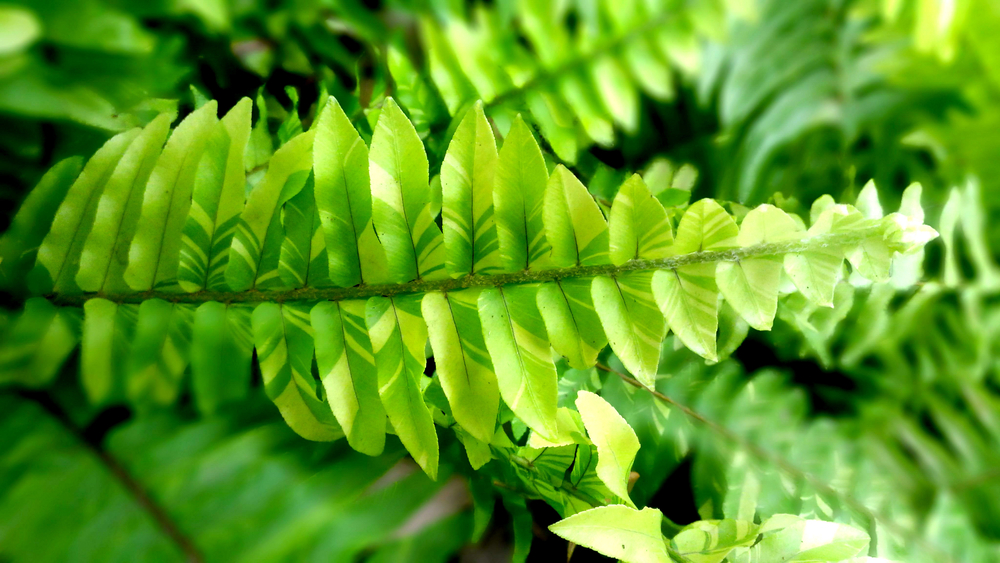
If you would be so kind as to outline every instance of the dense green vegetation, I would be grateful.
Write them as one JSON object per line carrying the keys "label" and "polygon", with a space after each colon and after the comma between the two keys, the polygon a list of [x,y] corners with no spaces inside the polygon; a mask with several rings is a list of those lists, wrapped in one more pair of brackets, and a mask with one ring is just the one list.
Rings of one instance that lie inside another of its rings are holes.
{"label": "dense green vegetation", "polygon": [[347,0],[160,2],[26,0],[0,6],[0,98],[3,198],[12,203],[0,244],[0,399],[5,411],[0,464],[0,557],[13,561],[438,560],[485,558],[711,562],[995,561],[1000,555],[1000,386],[1000,276],[996,154],[1000,151],[1000,5],[993,1],[828,0],[381,2]]}

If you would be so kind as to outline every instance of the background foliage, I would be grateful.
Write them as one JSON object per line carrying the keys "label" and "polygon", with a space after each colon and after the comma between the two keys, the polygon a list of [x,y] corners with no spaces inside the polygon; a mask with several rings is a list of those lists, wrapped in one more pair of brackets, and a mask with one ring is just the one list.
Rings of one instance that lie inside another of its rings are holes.
{"label": "background foliage", "polygon": [[[265,155],[314,124],[325,96],[333,93],[369,145],[388,95],[402,106],[424,143],[434,177],[460,120],[478,99],[499,134],[506,139],[518,112],[539,134],[547,163],[567,165],[601,203],[611,204],[620,183],[636,171],[667,206],[707,196],[730,202],[730,211],[766,202],[804,215],[821,194],[851,203],[869,178],[877,182],[883,207],[897,210],[905,187],[920,181],[926,221],[942,234],[925,252],[896,267],[890,284],[873,286],[853,277],[837,286],[834,309],[818,308],[796,294],[781,299],[773,332],[752,331],[731,356],[711,365],[667,337],[658,367],[657,398],[613,373],[627,370],[614,356],[601,356],[603,369],[576,370],[560,362],[560,406],[572,406],[578,390],[596,391],[621,413],[639,437],[632,501],[663,511],[667,536],[700,519],[765,520],[778,513],[851,524],[872,536],[871,555],[903,561],[995,561],[1000,553],[998,341],[997,193],[1000,110],[1000,6],[993,0],[922,1],[494,2],[196,1],[135,2],[92,0],[85,2],[13,2],[0,7],[0,170],[8,219],[48,168],[68,156],[89,156],[111,136],[167,111],[183,116],[213,98],[224,114],[244,96],[260,101],[251,143]],[[508,555],[539,558],[564,555],[567,543],[545,528],[559,518],[545,501],[550,486],[512,460],[496,460],[473,472],[459,437],[441,431],[439,478],[427,480],[393,436],[377,458],[354,453],[343,441],[320,445],[297,438],[264,400],[256,361],[249,382],[209,405],[187,389],[168,407],[116,402],[95,406],[83,395],[72,357],[51,384],[36,390],[13,375],[38,366],[10,368],[13,318],[27,290],[4,253],[5,333],[4,441],[0,454],[0,554],[12,560],[168,560],[440,560]],[[562,460],[539,458],[536,464],[558,474]],[[515,438],[527,437],[524,425],[511,428]],[[573,560],[598,556],[579,548]]]}

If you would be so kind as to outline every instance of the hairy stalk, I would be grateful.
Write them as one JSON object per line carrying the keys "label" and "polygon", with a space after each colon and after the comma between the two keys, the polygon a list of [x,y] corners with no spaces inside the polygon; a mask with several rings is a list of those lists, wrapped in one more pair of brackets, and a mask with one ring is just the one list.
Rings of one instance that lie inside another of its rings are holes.
{"label": "hairy stalk", "polygon": [[89,451],[98,458],[108,471],[132,497],[137,505],[152,518],[163,534],[167,536],[184,555],[185,560],[189,563],[202,563],[205,559],[194,543],[180,528],[166,511],[116,457],[103,448],[101,444],[87,436],[83,429],[77,426],[59,404],[46,393],[31,391],[19,391],[19,396],[36,403],[80,443],[86,446]]}
{"label": "hairy stalk", "polygon": [[945,553],[916,535],[902,528],[882,513],[873,511],[849,495],[841,492],[800,469],[787,460],[738,435],[727,428],[656,390],[647,388],[628,374],[620,372],[604,364],[598,363],[595,368],[618,376],[626,383],[648,392],[658,399],[676,408],[693,420],[762,461],[772,464],[790,477],[806,482],[822,494],[838,498],[851,508],[871,520],[878,520],[889,530],[919,545],[924,549],[937,555],[939,561],[958,563]]}
{"label": "hairy stalk", "polygon": [[214,301],[228,303],[247,303],[309,301],[336,301],[367,298],[377,296],[392,296],[439,291],[453,291],[469,288],[490,288],[518,284],[540,283],[570,278],[583,278],[599,276],[614,276],[630,272],[666,270],[693,264],[729,261],[810,251],[833,246],[851,246],[881,233],[882,226],[874,226],[847,233],[825,234],[792,241],[762,244],[721,251],[704,251],[651,260],[634,260],[619,266],[610,265],[586,266],[540,270],[527,270],[520,272],[491,275],[476,275],[444,280],[418,280],[397,284],[363,285],[347,288],[304,288],[281,291],[263,291],[255,289],[241,292],[203,291],[188,293],[158,290],[123,294],[87,293],[50,295],[49,299],[59,305],[81,305],[91,298],[103,298],[114,302],[135,304],[156,298],[175,303],[196,304]]}

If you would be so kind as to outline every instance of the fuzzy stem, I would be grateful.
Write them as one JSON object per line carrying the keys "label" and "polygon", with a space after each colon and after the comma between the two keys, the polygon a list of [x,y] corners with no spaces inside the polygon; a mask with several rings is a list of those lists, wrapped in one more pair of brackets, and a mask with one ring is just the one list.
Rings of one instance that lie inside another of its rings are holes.
{"label": "fuzzy stem", "polygon": [[191,293],[159,290],[120,294],[90,293],[49,295],[49,299],[58,305],[81,305],[91,298],[102,298],[118,303],[136,304],[154,298],[180,304],[198,304],[207,302],[244,303],[311,301],[335,301],[440,291],[446,292],[469,288],[492,288],[518,284],[542,283],[570,278],[584,278],[600,276],[614,277],[621,274],[672,269],[694,264],[740,260],[769,256],[806,252],[828,247],[848,247],[882,233],[882,226],[876,225],[847,233],[824,234],[792,241],[761,244],[727,250],[694,252],[660,259],[633,260],[619,266],[603,265],[535,270],[489,275],[477,275],[441,280],[422,280],[393,284],[363,285],[347,288],[306,288],[270,291],[254,289],[240,292],[210,291],[205,290]]}

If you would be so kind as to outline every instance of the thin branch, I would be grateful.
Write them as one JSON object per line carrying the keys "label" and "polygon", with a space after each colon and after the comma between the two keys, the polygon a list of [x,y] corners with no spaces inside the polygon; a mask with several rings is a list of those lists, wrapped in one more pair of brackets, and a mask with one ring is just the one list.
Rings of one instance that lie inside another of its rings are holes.
{"label": "thin branch", "polygon": [[94,293],[54,294],[47,297],[58,305],[81,305],[91,298],[102,298],[119,303],[140,303],[146,300],[156,298],[175,303],[199,304],[204,302],[245,303],[305,301],[335,301],[383,296],[387,297],[436,291],[454,291],[467,288],[491,288],[517,284],[550,282],[568,278],[583,278],[599,276],[615,276],[631,272],[666,270],[694,264],[727,261],[734,262],[750,258],[813,251],[823,248],[855,245],[871,237],[882,234],[882,226],[876,225],[850,232],[826,234],[785,242],[760,244],[728,250],[694,252],[661,259],[633,260],[620,266],[604,265],[537,270],[491,275],[472,275],[453,279],[433,280],[420,279],[406,283],[356,286],[348,288],[304,288],[280,291],[264,291],[255,289],[241,292],[203,291],[189,293],[159,290],[118,294]]}
{"label": "thin branch", "polygon": [[37,404],[54,419],[79,442],[85,445],[90,452],[97,457],[109,472],[125,489],[133,498],[136,504],[152,518],[163,534],[167,536],[184,555],[187,563],[203,563],[205,559],[193,542],[172,519],[168,514],[118,459],[86,436],[84,430],[76,426],[61,406],[46,393],[31,391],[19,391],[20,396]]}
{"label": "thin branch", "polygon": [[169,537],[185,555],[186,560],[190,563],[204,563],[204,558],[191,539],[185,535],[167,513],[150,495],[143,487],[116,458],[106,451],[91,445],[91,450],[102,461],[109,471],[133,497],[136,503],[152,517],[163,533]]}
{"label": "thin branch", "polygon": [[770,463],[789,476],[807,483],[822,494],[840,499],[852,509],[870,519],[879,521],[889,530],[908,539],[928,551],[936,553],[940,561],[957,562],[937,547],[909,531],[902,528],[882,513],[874,511],[852,497],[832,487],[800,469],[784,458],[770,452],[688,407],[654,389],[650,389],[628,374],[620,372],[606,365],[597,363],[597,369],[616,375],[630,385],[646,391],[658,399],[676,408],[690,418],[696,421],[724,439],[731,442],[760,460]]}

